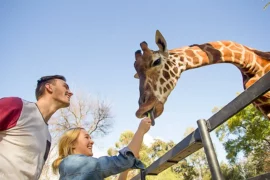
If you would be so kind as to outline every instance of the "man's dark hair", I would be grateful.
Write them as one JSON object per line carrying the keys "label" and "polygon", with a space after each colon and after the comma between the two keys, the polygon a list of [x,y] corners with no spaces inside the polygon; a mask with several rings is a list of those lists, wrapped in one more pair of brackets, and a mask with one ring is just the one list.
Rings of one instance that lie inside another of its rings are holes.
{"label": "man's dark hair", "polygon": [[35,91],[35,95],[37,100],[44,94],[45,88],[45,84],[47,83],[51,83],[53,84],[55,79],[60,79],[64,81],[66,81],[66,78],[64,76],[60,75],[53,75],[51,76],[44,76],[40,78],[37,82],[37,86]]}

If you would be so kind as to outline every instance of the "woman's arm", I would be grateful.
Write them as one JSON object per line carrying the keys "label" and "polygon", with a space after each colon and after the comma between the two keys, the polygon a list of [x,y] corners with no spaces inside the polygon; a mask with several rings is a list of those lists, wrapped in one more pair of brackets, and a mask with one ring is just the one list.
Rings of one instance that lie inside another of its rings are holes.
{"label": "woman's arm", "polygon": [[127,171],[122,172],[119,177],[118,180],[126,180],[129,170],[125,170]]}
{"label": "woman's arm", "polygon": [[[108,161],[102,163],[103,169],[107,169],[106,172],[104,170],[104,176],[102,177],[107,177],[111,175],[120,173],[129,169],[135,169],[133,168],[141,169],[145,168],[141,161],[138,160],[139,154],[143,140],[144,135],[149,131],[151,124],[151,119],[149,118],[144,118],[140,123],[139,127],[131,141],[127,147],[121,150],[119,155],[118,156],[108,157],[104,157],[103,161]],[[121,175],[124,178],[127,173],[125,173]],[[101,159],[99,158],[102,162],[102,156]]]}
{"label": "woman's arm", "polygon": [[128,144],[129,149],[133,152],[134,156],[138,158],[139,157],[139,153],[143,140],[144,135],[149,131],[151,124],[151,120],[150,118],[146,118],[142,120],[138,128],[138,129],[134,135],[134,136],[129,145]]}
{"label": "woman's arm", "polygon": [[143,169],[145,168],[142,162],[135,158],[131,150],[127,146],[119,151],[119,155],[115,156],[104,156],[97,158],[92,157],[78,154],[68,156],[60,163],[59,169],[60,177],[64,178],[65,177],[71,177],[79,176],[85,179],[100,179],[104,178],[121,173],[129,169]]}

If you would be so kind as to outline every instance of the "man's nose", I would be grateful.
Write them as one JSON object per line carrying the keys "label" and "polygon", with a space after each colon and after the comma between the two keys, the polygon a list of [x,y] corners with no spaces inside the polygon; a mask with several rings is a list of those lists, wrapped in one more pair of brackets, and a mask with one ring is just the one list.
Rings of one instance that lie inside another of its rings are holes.
{"label": "man's nose", "polygon": [[70,96],[70,98],[73,94],[69,89],[68,94]]}
{"label": "man's nose", "polygon": [[93,146],[94,142],[93,139],[92,141],[91,139],[90,142]]}

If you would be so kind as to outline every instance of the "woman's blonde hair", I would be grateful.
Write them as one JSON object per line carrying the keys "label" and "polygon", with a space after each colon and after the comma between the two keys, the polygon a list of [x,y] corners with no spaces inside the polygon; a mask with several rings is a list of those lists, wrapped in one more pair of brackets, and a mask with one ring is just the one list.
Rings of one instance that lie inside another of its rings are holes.
{"label": "woman's blonde hair", "polygon": [[82,128],[76,127],[78,128],[74,128],[70,129],[63,134],[59,141],[58,146],[58,157],[52,164],[52,168],[54,173],[57,174],[58,169],[60,164],[63,159],[69,155],[73,154],[73,147],[79,135]]}

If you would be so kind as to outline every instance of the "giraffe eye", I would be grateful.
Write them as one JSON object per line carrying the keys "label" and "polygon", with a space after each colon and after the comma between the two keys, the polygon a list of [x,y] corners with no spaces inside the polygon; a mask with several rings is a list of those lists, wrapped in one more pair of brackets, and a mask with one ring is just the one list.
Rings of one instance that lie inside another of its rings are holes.
{"label": "giraffe eye", "polygon": [[155,60],[152,66],[156,66],[161,64],[161,58],[160,58],[156,60]]}

